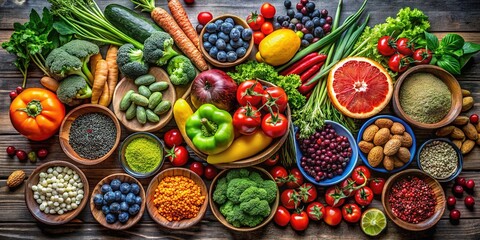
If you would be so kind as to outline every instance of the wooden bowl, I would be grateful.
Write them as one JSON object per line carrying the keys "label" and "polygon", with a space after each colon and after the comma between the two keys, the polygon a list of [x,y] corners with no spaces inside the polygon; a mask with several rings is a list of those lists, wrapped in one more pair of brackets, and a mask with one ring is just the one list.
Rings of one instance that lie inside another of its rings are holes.
{"label": "wooden bowl", "polygon": [[444,142],[451,146],[454,150],[456,152],[457,160],[457,165],[455,171],[452,172],[451,175],[445,178],[437,178],[432,175],[437,181],[442,182],[449,182],[453,180],[462,172],[463,166],[463,154],[462,154],[460,149],[454,144],[453,144],[451,140],[447,138],[434,138],[426,141],[420,146],[418,151],[416,154],[416,159],[418,168],[423,171],[428,173],[421,164],[420,155],[423,149],[429,144],[435,141],[439,141]]}
{"label": "wooden bowl", "polygon": [[[200,45],[200,49],[202,53],[202,54],[207,61],[214,66],[222,68],[226,68],[231,67],[238,65],[243,62],[249,58],[252,51],[254,45],[253,36],[252,37],[249,42],[249,46],[246,50],[246,54],[242,57],[233,62],[221,62],[217,60],[210,56],[208,51],[203,47],[203,36],[206,30],[205,26],[200,33],[199,37]],[[250,29],[250,28],[247,23],[241,18],[237,16],[229,14],[226,14],[212,19],[209,23],[214,22],[219,19],[223,20],[227,18],[232,18],[236,24],[240,25],[246,29]]]}
{"label": "wooden bowl", "polygon": [[[164,170],[155,176],[150,183],[147,190],[147,209],[149,214],[153,220],[162,226],[169,229],[183,229],[188,228],[198,223],[203,217],[205,213],[208,206],[208,190],[203,180],[197,174],[190,170],[183,168],[177,168],[169,168]],[[185,219],[178,221],[169,221],[161,215],[158,212],[153,202],[155,193],[155,191],[162,179],[171,176],[184,176],[193,180],[200,188],[202,196],[205,196],[205,200],[198,213],[196,217],[189,219]]]}
{"label": "wooden bowl", "polygon": [[[226,175],[230,169],[225,169],[218,174],[212,181],[209,191],[209,197],[210,207],[212,212],[219,222],[220,222],[229,229],[242,232],[247,232],[256,230],[263,227],[270,222],[273,218],[275,214],[277,208],[279,204],[279,198],[280,194],[277,186],[277,196],[275,200],[271,206],[271,211],[270,215],[265,218],[263,222],[258,225],[254,227],[235,227],[229,223],[227,221],[221,212],[220,212],[218,204],[214,202],[212,196],[216,186],[218,180]],[[258,167],[249,167],[248,170],[257,172],[266,180],[270,180],[275,181],[269,172],[262,168]]]}
{"label": "wooden bowl", "polygon": [[[255,155],[248,158],[243,159],[228,163],[216,164],[214,165],[218,168],[224,169],[229,168],[241,168],[253,166],[261,163],[273,156],[283,145],[288,137],[288,132],[283,136],[273,140],[271,144],[265,149],[261,152]],[[201,159],[206,160],[208,155],[202,152],[196,148],[188,137],[189,136],[183,136],[187,144],[197,156]],[[290,123],[292,122],[291,117],[291,111],[288,105],[285,111],[285,115]],[[257,80],[264,86],[269,87],[276,86],[269,82],[261,80]],[[190,99],[187,97],[187,101],[191,103]],[[194,110],[195,112],[195,108],[191,105]]]}
{"label": "wooden bowl", "polygon": [[[440,128],[449,124],[460,114],[462,106],[462,97],[461,88],[458,82],[455,77],[445,70],[439,67],[432,65],[419,65],[409,69],[398,78],[395,85],[393,96],[393,109],[396,114],[403,119],[413,126],[424,129],[435,129]],[[430,124],[417,121],[412,118],[404,112],[401,106],[399,98],[399,94],[401,87],[403,83],[408,77],[415,73],[430,73],[434,75],[438,78],[442,80],[448,87],[450,91],[452,96],[451,101],[451,108],[444,118],[438,122]]]}
{"label": "wooden bowl", "polygon": [[[71,163],[64,161],[51,161],[43,164],[37,167],[28,178],[25,189],[25,198],[26,204],[28,209],[35,219],[45,224],[52,225],[58,225],[66,223],[70,221],[76,217],[83,209],[88,201],[89,191],[89,186],[88,181],[85,175],[78,167]],[[83,185],[84,197],[81,202],[76,209],[67,212],[61,215],[55,214],[56,215],[43,213],[39,208],[39,205],[33,197],[33,192],[31,189],[32,186],[38,184],[39,178],[39,174],[44,171],[51,167],[55,167],[57,166],[64,167],[68,167],[76,172],[79,176],[82,181]]]}
{"label": "wooden bowl", "polygon": [[[131,227],[137,223],[142,217],[145,209],[145,193],[144,189],[142,185],[138,180],[131,176],[127,174],[123,173],[112,174],[107,176],[97,183],[92,193],[90,200],[90,206],[91,212],[96,221],[105,227],[114,230],[122,230],[127,229]],[[134,217],[129,219],[126,223],[121,223],[118,221],[112,224],[107,223],[105,216],[102,211],[96,208],[93,200],[95,195],[101,193],[101,186],[104,184],[109,184],[112,180],[116,179],[116,178],[123,182],[133,183],[137,183],[139,185],[140,189],[139,195],[142,199],[142,204],[141,202],[140,210]]]}
{"label": "wooden bowl", "polygon": [[[83,104],[70,111],[63,120],[60,128],[59,137],[60,144],[62,149],[67,156],[76,162],[85,165],[94,165],[104,161],[112,155],[115,151],[120,141],[121,135],[121,128],[119,122],[115,116],[112,111],[105,107],[97,104]],[[87,113],[92,113],[96,112],[104,114],[111,118],[115,125],[116,130],[116,134],[115,143],[108,153],[101,157],[97,159],[89,159],[81,157],[80,155],[76,153],[69,143],[70,131],[71,126],[75,119],[80,116]]]}
{"label": "wooden bowl", "polygon": [[173,116],[173,104],[177,98],[175,88],[171,82],[167,73],[162,69],[158,67],[151,67],[149,73],[155,76],[157,82],[164,81],[168,83],[169,87],[165,90],[161,92],[163,97],[162,98],[163,100],[167,100],[171,102],[172,106],[169,111],[159,116],[161,120],[157,123],[152,123],[147,121],[147,123],[142,125],[135,118],[131,120],[127,120],[124,112],[119,109],[119,105],[125,93],[132,89],[138,92],[138,86],[134,84],[134,80],[126,78],[123,78],[117,85],[114,92],[112,104],[114,111],[116,116],[120,121],[128,130],[136,132],[154,132],[158,131],[162,128],[169,123]]}
{"label": "wooden bowl", "polygon": [[[393,175],[387,180],[383,189],[382,196],[382,204],[386,214],[394,223],[400,227],[410,231],[420,231],[428,229],[434,226],[441,218],[444,212],[446,203],[445,196],[443,189],[439,182],[429,175],[420,170],[416,169],[408,169],[401,172],[397,173]],[[435,211],[433,215],[428,219],[416,224],[407,222],[400,219],[395,216],[388,201],[388,197],[392,189],[393,184],[397,181],[408,176],[416,176],[422,179],[429,185],[430,185],[435,195],[436,201]]]}

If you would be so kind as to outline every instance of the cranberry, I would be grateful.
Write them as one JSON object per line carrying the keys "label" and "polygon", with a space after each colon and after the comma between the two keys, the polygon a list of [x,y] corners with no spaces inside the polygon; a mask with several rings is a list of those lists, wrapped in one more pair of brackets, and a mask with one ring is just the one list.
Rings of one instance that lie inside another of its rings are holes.
{"label": "cranberry", "polygon": [[16,154],[16,150],[14,146],[8,146],[6,149],[7,154],[11,157],[12,157]]}
{"label": "cranberry", "polygon": [[464,200],[464,202],[467,208],[468,208],[472,209],[475,203],[475,199],[471,196],[467,196]]}
{"label": "cranberry", "polygon": [[306,5],[309,1],[310,0],[300,0],[300,2],[302,5]]}
{"label": "cranberry", "polygon": [[475,184],[474,180],[470,179],[471,180],[466,181],[465,185],[466,189],[472,191],[474,190]]}
{"label": "cranberry", "polygon": [[48,154],[48,150],[44,148],[42,148],[38,150],[37,153],[38,158],[42,159],[46,158],[46,157]]}
{"label": "cranberry", "polygon": [[21,161],[23,161],[27,160],[28,156],[26,152],[22,150],[16,150],[16,154],[17,158]]}
{"label": "cranberry", "polygon": [[323,17],[327,17],[328,13],[328,10],[326,9],[322,9],[320,12],[322,16]]}
{"label": "cranberry", "polygon": [[296,4],[296,9],[299,11],[304,7],[303,4],[299,3]]}
{"label": "cranberry", "polygon": [[461,215],[459,210],[455,209],[451,211],[450,214],[450,219],[456,221],[458,221],[459,220]]}
{"label": "cranberry", "polygon": [[464,191],[463,187],[459,185],[455,185],[453,189],[453,194],[457,196],[461,196],[463,195],[463,191]]}
{"label": "cranberry", "polygon": [[473,124],[477,124],[479,120],[479,116],[476,114],[472,114],[470,117],[470,122]]}
{"label": "cranberry", "polygon": [[463,177],[457,177],[455,180],[455,182],[456,184],[461,186],[464,187],[466,182],[466,179]]}
{"label": "cranberry", "polygon": [[18,93],[15,91],[11,91],[9,94],[10,99],[13,100],[18,96]]}
{"label": "cranberry", "polygon": [[18,86],[18,88],[17,86],[15,90],[17,94],[19,94],[24,90],[21,86]]}
{"label": "cranberry", "polygon": [[453,208],[455,206],[456,202],[456,198],[453,196],[449,196],[447,199],[447,205],[449,208]]}
{"label": "cranberry", "polygon": [[330,16],[328,16],[324,19],[326,19],[326,23],[328,24],[332,24],[333,20],[334,19]]}

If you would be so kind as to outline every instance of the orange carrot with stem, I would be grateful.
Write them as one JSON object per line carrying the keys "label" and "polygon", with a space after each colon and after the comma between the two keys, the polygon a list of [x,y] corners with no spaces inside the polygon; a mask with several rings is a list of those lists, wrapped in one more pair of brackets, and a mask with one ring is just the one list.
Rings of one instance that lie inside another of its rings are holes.
{"label": "orange carrot with stem", "polygon": [[96,70],[94,75],[95,75],[92,89],[92,93],[91,102],[95,104],[98,104],[99,99],[103,90],[108,77],[108,65],[106,61],[102,59],[100,60],[99,60],[96,66]]}
{"label": "orange carrot with stem", "polygon": [[106,61],[108,65],[108,76],[107,80],[109,91],[109,98],[111,99],[113,95],[114,90],[118,81],[118,68],[116,60],[117,57],[118,47],[114,45],[110,45],[110,46],[107,51],[106,57]]}
{"label": "orange carrot with stem", "polygon": [[168,0],[168,6],[173,17],[177,23],[179,25],[186,35],[198,49],[200,49],[199,40],[197,33],[190,21],[186,12],[184,8],[181,3],[177,0]]}

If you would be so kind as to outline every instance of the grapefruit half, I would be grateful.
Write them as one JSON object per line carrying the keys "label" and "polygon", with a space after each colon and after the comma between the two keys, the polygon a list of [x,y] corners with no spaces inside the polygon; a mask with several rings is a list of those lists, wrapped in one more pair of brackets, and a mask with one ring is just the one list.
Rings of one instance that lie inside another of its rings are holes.
{"label": "grapefruit half", "polygon": [[330,71],[327,82],[327,88],[330,99],[334,106],[345,115],[352,118],[363,119],[371,117],[380,112],[389,102],[393,93],[393,82],[387,71],[378,63],[370,59],[362,57],[350,57],[342,60],[335,65]]}

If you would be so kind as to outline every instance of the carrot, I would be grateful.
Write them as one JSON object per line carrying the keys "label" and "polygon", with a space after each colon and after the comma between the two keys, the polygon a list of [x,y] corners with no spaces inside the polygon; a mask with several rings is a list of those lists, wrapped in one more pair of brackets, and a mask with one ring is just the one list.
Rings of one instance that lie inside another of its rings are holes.
{"label": "carrot", "polygon": [[56,92],[59,86],[59,84],[57,80],[48,76],[45,76],[40,79],[40,83],[46,88],[51,91]]}
{"label": "carrot", "polygon": [[195,46],[192,42],[185,34],[169,13],[163,9],[159,7],[155,7],[151,12],[151,18],[161,27],[170,34],[178,48],[190,59],[199,70],[204,71],[208,70],[208,66],[203,57],[201,53]]}
{"label": "carrot", "polygon": [[91,73],[95,74],[96,69],[96,65],[99,60],[103,59],[101,54],[99,53],[96,54],[90,57],[90,61],[89,59]]}
{"label": "carrot", "polygon": [[96,68],[94,80],[92,90],[92,95],[91,102],[95,104],[98,104],[99,99],[103,90],[105,84],[107,80],[108,74],[108,65],[106,61],[102,59],[100,60],[99,60],[96,66]]}
{"label": "carrot", "polygon": [[186,12],[184,8],[181,3],[177,0],[168,0],[168,6],[173,17],[189,39],[190,39],[197,49],[200,49],[199,40],[197,33],[190,21]]}
{"label": "carrot", "polygon": [[104,85],[103,91],[99,99],[99,104],[103,106],[108,107],[110,103],[111,98],[110,95],[110,91],[109,86],[107,81]]}
{"label": "carrot", "polygon": [[118,47],[114,45],[110,45],[106,55],[106,60],[108,64],[108,77],[107,81],[109,90],[109,98],[111,99],[118,80],[118,68],[116,60],[117,57]]}

